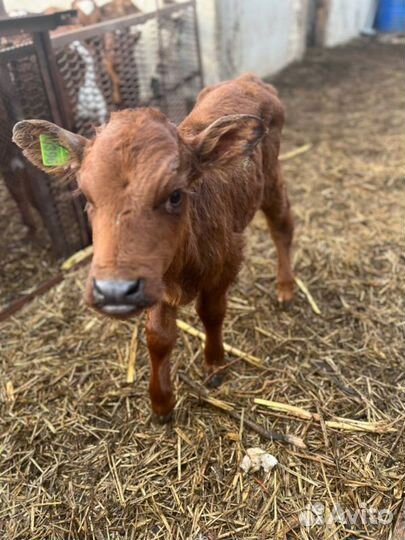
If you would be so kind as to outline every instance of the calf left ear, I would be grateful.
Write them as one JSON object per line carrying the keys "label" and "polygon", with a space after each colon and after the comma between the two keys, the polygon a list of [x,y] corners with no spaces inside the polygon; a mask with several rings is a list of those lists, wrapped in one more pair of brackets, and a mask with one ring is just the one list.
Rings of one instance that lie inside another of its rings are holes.
{"label": "calf left ear", "polygon": [[236,156],[250,155],[265,135],[267,130],[262,119],[255,115],[243,114],[236,114],[221,117],[215,121],[194,138],[193,144],[194,150],[197,155],[198,159],[205,162],[209,161],[213,162],[218,160],[224,162]]}
{"label": "calf left ear", "polygon": [[17,123],[13,129],[13,140],[22,150],[27,159],[33,163],[34,165],[48,173],[55,174],[60,174],[65,173],[69,169],[73,170],[79,168],[88,139],[82,136],[66,130],[50,122],[42,120],[24,120]]}

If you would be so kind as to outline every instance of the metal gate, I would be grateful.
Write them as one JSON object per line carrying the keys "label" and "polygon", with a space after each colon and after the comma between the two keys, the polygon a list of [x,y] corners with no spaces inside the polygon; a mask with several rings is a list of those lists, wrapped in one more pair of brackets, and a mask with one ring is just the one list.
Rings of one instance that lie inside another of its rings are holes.
{"label": "metal gate", "polygon": [[[66,32],[53,31],[58,25],[69,23],[72,12],[64,12],[51,15],[5,20],[0,20],[0,108],[0,169],[4,175],[13,175],[10,169],[11,127],[15,121],[25,118],[39,118],[52,121],[66,128],[90,137],[96,126],[106,122],[111,111],[142,106],[159,107],[173,122],[179,122],[189,111],[199,90],[203,86],[196,16],[195,0],[168,5],[148,14],[135,14]],[[35,204],[49,233],[55,253],[59,257],[67,256],[90,243],[90,235],[80,199],[72,197],[72,186],[65,186],[31,167],[25,162],[29,175]]]}

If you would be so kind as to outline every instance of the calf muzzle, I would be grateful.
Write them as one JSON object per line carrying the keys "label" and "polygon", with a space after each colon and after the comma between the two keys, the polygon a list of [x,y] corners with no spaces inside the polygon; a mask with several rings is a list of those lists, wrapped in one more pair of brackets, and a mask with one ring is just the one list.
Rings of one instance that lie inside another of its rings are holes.
{"label": "calf muzzle", "polygon": [[145,296],[144,289],[144,280],[140,278],[136,280],[119,280],[103,279],[101,280],[93,279],[93,295],[95,307],[107,314],[119,316],[126,315],[140,311],[150,305]]}

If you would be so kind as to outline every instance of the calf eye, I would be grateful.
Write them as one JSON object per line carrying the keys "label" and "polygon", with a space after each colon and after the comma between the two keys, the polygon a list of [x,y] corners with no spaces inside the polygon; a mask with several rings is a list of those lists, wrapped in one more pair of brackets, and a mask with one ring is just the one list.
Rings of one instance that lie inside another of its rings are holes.
{"label": "calf eye", "polygon": [[179,209],[180,206],[183,198],[183,194],[181,190],[176,190],[172,192],[167,200],[166,204],[166,208],[168,211],[175,210]]}

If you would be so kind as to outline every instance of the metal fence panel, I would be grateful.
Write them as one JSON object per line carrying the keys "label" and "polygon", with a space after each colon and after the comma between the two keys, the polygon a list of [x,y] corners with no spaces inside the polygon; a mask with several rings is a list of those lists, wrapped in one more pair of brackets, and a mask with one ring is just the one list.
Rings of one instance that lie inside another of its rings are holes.
{"label": "metal fence panel", "polygon": [[[13,108],[9,108],[7,121],[0,116],[0,127],[3,131],[3,141],[0,136],[0,168],[6,167],[8,158],[4,136],[9,139],[12,123],[23,118],[38,118],[52,121],[86,136],[92,136],[95,127],[107,121],[111,112],[120,109],[151,106],[160,108],[174,122],[180,122],[191,108],[197,94],[203,83],[196,20],[195,1],[186,1],[162,8],[152,13],[131,15],[70,31],[49,36],[52,21],[48,22],[47,31],[41,32],[41,20],[35,17],[33,32],[10,34],[0,40],[0,74],[5,73],[9,83],[8,89],[2,76],[0,83],[0,100],[7,106],[7,92],[13,95]],[[39,173],[34,173],[33,184],[36,189],[39,209],[58,256],[65,256],[87,245],[91,239],[79,200],[74,200],[70,187]]]}

